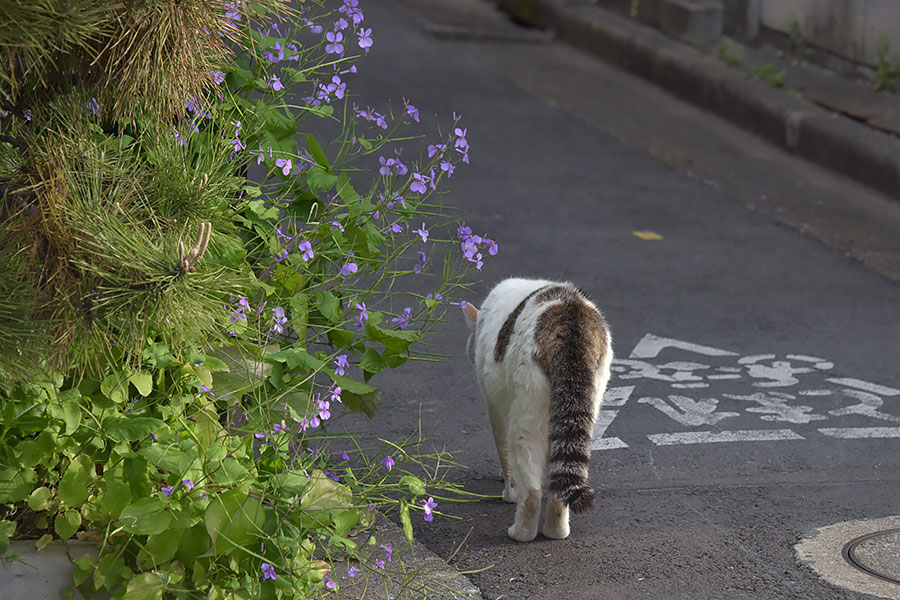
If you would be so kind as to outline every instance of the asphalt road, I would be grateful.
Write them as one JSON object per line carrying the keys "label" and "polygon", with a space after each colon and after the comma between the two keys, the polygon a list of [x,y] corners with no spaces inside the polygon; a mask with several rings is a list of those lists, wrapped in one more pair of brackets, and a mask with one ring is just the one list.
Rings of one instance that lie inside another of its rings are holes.
{"label": "asphalt road", "polygon": [[[440,40],[426,34],[422,14],[392,1],[370,1],[363,7],[376,44],[348,86],[365,104],[408,97],[424,115],[461,113],[468,128],[471,165],[456,171],[447,203],[458,206],[468,225],[500,242],[500,253],[488,260],[470,299],[477,304],[495,281],[512,275],[572,280],[588,292],[611,323],[617,363],[596,435],[591,476],[599,497],[594,512],[573,518],[570,538],[518,544],[505,536],[514,508],[496,499],[439,507],[460,519],[441,516],[417,529],[418,540],[445,558],[462,546],[454,560],[462,570],[493,566],[470,576],[487,598],[722,599],[858,599],[870,597],[833,586],[796,560],[794,545],[814,529],[843,521],[900,515],[900,285],[878,271],[878,260],[860,262],[879,253],[878,239],[900,238],[900,206],[783,154],[726,125],[562,45]],[[354,424],[387,437],[404,437],[417,426],[469,468],[452,475],[473,491],[496,495],[502,490],[487,415],[464,351],[467,334],[461,318],[431,339],[435,349],[457,357],[442,363],[410,363],[380,377],[384,406],[376,420]],[[642,240],[634,231],[653,231],[662,239]],[[842,222],[827,207],[851,216]]]}

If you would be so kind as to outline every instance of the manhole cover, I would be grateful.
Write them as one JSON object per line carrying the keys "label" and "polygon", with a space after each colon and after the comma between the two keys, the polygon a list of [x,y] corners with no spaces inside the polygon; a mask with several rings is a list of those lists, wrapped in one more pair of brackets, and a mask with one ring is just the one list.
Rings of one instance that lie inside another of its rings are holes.
{"label": "manhole cover", "polygon": [[843,549],[843,556],[848,563],[867,574],[892,583],[900,583],[900,527],[871,533],[857,537],[846,544]]}
{"label": "manhole cover", "polygon": [[797,559],[831,584],[855,591],[893,600],[900,598],[900,516],[843,522],[820,528],[810,536],[801,540],[795,547]]}

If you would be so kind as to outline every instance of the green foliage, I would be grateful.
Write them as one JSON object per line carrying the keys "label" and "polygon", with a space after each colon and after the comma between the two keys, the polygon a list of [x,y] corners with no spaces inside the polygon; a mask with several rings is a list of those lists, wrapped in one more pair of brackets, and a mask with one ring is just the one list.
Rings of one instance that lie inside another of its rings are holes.
{"label": "green foliage", "polygon": [[[360,109],[325,84],[352,61],[324,51],[325,40],[310,36],[312,12],[269,14],[277,3],[241,4],[242,19],[228,18],[229,4],[192,2],[151,2],[124,16],[118,3],[87,7],[81,16],[54,29],[46,25],[64,6],[5,7],[15,24],[0,30],[0,47],[9,59],[0,81],[18,86],[13,108],[0,117],[0,286],[14,293],[0,301],[0,555],[6,554],[10,538],[95,541],[100,555],[76,559],[74,583],[83,593],[110,592],[114,598],[312,598],[330,593],[335,583],[326,579],[337,561],[374,566],[377,544],[354,541],[374,521],[374,509],[398,512],[407,538],[428,497],[451,500],[463,492],[443,479],[450,457],[444,452],[418,455],[419,446],[386,442],[377,453],[363,451],[352,436],[333,433],[332,421],[353,414],[374,416],[381,396],[371,379],[416,357],[415,350],[483,255],[497,252],[494,242],[455,229],[432,193],[469,154],[457,117],[419,156],[400,157],[399,142],[408,148],[422,140],[399,132],[419,115],[407,102],[380,113]],[[185,31],[224,32],[235,53],[205,35],[194,38],[196,56],[184,57]],[[280,48],[294,54],[276,70],[264,53]],[[401,292],[403,278],[417,278],[429,294]],[[298,89],[290,101],[274,80]],[[378,157],[387,173],[364,169]],[[102,73],[116,88],[98,84]]]}
{"label": "green foliage", "polygon": [[890,40],[886,34],[882,33],[879,37],[877,49],[875,79],[875,90],[896,93],[900,87],[900,53],[892,52],[891,47]]}

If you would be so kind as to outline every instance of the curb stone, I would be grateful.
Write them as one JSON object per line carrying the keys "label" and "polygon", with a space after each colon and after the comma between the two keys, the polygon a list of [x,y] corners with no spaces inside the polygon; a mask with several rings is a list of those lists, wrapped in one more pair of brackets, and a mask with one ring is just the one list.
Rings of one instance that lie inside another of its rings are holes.
{"label": "curb stone", "polygon": [[379,600],[390,598],[398,600],[486,600],[480,590],[466,576],[415,540],[411,544],[407,541],[401,528],[380,512],[375,523],[357,542],[363,545],[370,535],[374,535],[379,557],[384,558],[385,553],[381,547],[389,545],[392,549],[391,562],[385,562],[384,577],[372,572],[367,577],[364,572],[354,577],[346,577],[350,565],[336,566],[333,578],[341,587],[334,596],[335,600],[356,600],[360,598]]}
{"label": "curb stone", "polygon": [[593,54],[723,118],[797,155],[887,194],[895,200],[900,200],[900,139],[794,97],[789,92],[772,88],[763,83],[746,79],[713,57],[673,39],[659,31],[614,12],[597,6],[590,0],[500,0],[500,7],[521,21],[552,30],[559,38]]}

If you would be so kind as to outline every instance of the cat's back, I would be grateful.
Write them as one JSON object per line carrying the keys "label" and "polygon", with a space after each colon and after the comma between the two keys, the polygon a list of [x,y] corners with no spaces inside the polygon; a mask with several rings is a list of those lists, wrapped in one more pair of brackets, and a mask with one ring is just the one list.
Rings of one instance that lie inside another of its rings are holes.
{"label": "cat's back", "polygon": [[491,363],[500,363],[511,346],[520,347],[529,336],[525,335],[530,329],[533,333],[534,307],[529,305],[534,296],[542,290],[563,284],[541,279],[509,278],[500,282],[492,288],[482,305],[477,327],[476,336],[477,343],[475,351],[476,362],[486,366]]}

